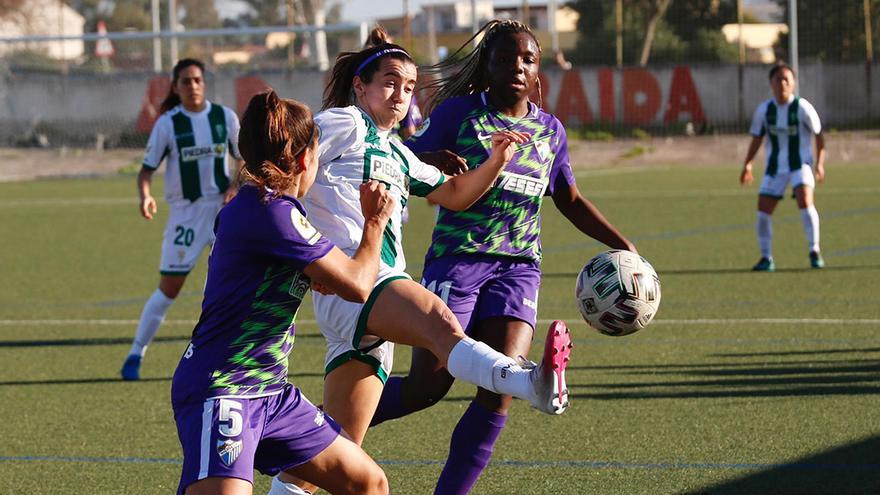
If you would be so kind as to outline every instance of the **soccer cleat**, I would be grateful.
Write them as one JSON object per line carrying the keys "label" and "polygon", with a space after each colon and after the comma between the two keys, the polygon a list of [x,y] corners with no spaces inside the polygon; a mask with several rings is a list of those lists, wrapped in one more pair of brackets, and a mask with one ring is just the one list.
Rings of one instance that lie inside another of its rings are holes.
{"label": "soccer cleat", "polygon": [[813,251],[809,253],[810,264],[812,268],[816,269],[820,269],[824,267],[825,263],[821,255],[818,251]]}
{"label": "soccer cleat", "polygon": [[752,271],[756,271],[771,272],[775,271],[775,264],[772,258],[762,257],[756,265],[752,269]]}
{"label": "soccer cleat", "polygon": [[139,371],[141,364],[141,356],[137,355],[129,355],[126,359],[120,371],[122,379],[126,381],[135,381],[139,380]]}
{"label": "soccer cleat", "polygon": [[546,413],[558,415],[563,413],[569,405],[568,392],[565,381],[565,370],[569,361],[572,345],[570,331],[562,321],[556,320],[550,326],[546,337],[543,358],[540,364],[536,366],[531,362],[532,369],[530,375],[533,387],[534,395],[530,401],[533,407]]}

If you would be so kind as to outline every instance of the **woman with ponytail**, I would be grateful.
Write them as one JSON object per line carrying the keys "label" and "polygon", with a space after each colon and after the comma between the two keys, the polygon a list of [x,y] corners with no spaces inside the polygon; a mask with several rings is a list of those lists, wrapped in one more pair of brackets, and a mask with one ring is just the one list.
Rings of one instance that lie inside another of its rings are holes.
{"label": "woman with ponytail", "polygon": [[[321,129],[318,176],[304,201],[315,227],[348,254],[357,249],[364,219],[356,207],[356,191],[364,181],[377,180],[385,184],[394,199],[394,211],[383,236],[379,272],[366,304],[354,303],[331,293],[312,294],[316,319],[329,347],[325,357],[324,410],[342,425],[356,443],[362,442],[391,369],[394,342],[426,349],[450,374],[486,389],[528,400],[534,407],[548,414],[561,414],[568,400],[563,390],[565,362],[555,357],[533,367],[523,367],[515,360],[469,338],[442,299],[412,280],[405,270],[400,214],[412,193],[454,211],[465,210],[492,186],[516,149],[528,141],[527,132],[501,130],[485,135],[486,156],[472,171],[450,178],[423,162],[390,134],[408,109],[418,73],[410,55],[398,45],[385,43],[356,52],[339,54],[324,96],[324,110],[314,118]],[[559,358],[567,354],[568,335],[548,337],[547,346],[557,349]],[[300,489],[274,482],[270,494],[303,493]],[[292,479],[282,475],[283,482]]]}
{"label": "woman with ponytail", "polygon": [[[443,297],[467,335],[510,357],[528,356],[536,326],[538,293],[541,279],[540,211],[543,198],[549,195],[560,212],[581,232],[611,247],[635,251],[634,245],[614,228],[578,190],[569,161],[565,129],[559,121],[529,100],[534,92],[541,98],[539,75],[541,49],[537,39],[527,26],[517,21],[491,21],[446,61],[428,71],[441,76],[427,87],[436,91],[429,117],[407,146],[416,153],[449,149],[464,159],[471,170],[489,155],[484,136],[502,129],[530,133],[530,142],[516,149],[499,182],[465,211],[458,212],[441,205],[424,268],[422,284]],[[495,443],[506,423],[511,397],[481,386],[452,434],[449,454],[434,493],[446,495],[468,493],[490,460]],[[433,405],[444,397],[455,378],[433,354],[414,348],[409,376],[389,378],[372,424],[400,417]],[[558,321],[550,325],[549,333],[565,326]],[[473,39],[481,39],[473,49]]]}
{"label": "woman with ponytail", "polygon": [[155,336],[167,312],[179,293],[189,273],[195,266],[203,250],[213,242],[212,226],[218,211],[234,194],[233,178],[236,165],[230,158],[239,159],[238,142],[239,121],[235,111],[206,99],[205,67],[201,61],[194,59],[182,59],[174,66],[169,93],[160,108],[160,115],[151,132],[146,149],[142,168],[137,177],[140,214],[149,221],[157,212],[157,202],[151,194],[151,178],[162,162],[166,161],[164,190],[170,212],[163,236],[158,287],[145,303],[130,350],[120,372],[123,380],[139,380],[142,359]]}
{"label": "woman with ponytail", "polygon": [[219,212],[215,225],[216,240],[210,257],[201,316],[172,379],[172,404],[184,458],[178,494],[251,494],[254,469],[271,476],[285,470],[333,493],[388,494],[388,485],[383,471],[358,445],[341,435],[338,423],[314,406],[288,379],[288,358],[294,342],[294,317],[311,283],[332,291],[343,298],[361,303],[367,300],[376,277],[383,232],[394,206],[383,184],[366,180],[358,187],[358,206],[364,222],[357,249],[349,257],[310,224],[301,200],[314,183],[317,167],[319,129],[306,106],[296,101],[280,99],[273,91],[253,96],[242,119],[240,146],[245,163],[241,174],[243,185],[235,198]]}

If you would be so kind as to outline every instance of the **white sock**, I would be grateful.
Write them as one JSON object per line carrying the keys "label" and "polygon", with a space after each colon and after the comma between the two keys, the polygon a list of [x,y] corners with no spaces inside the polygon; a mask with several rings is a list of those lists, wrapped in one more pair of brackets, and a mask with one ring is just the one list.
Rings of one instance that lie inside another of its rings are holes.
{"label": "white sock", "polygon": [[757,217],[756,228],[760,252],[763,258],[772,258],[772,249],[771,251],[773,233],[772,224],[772,216],[762,211],[757,211]]}
{"label": "white sock", "polygon": [[818,213],[814,205],[811,205],[804,209],[799,209],[804,231],[806,235],[810,253],[811,252],[819,252],[819,218]]}
{"label": "white sock", "polygon": [[498,394],[511,395],[528,401],[533,394],[532,387],[529,377],[530,372],[517,364],[515,360],[493,349],[486,344],[467,337],[453,347],[448,359],[447,369],[452,376],[464,380]]}
{"label": "white sock", "polygon": [[161,290],[156,289],[144,306],[129,355],[136,355],[143,356],[147,348],[155,336],[166,314],[174,299],[168,298]]}
{"label": "white sock", "polygon": [[277,475],[272,479],[272,483],[270,489],[267,493],[267,495],[311,495],[311,492],[305,490],[294,484],[282,482]]}

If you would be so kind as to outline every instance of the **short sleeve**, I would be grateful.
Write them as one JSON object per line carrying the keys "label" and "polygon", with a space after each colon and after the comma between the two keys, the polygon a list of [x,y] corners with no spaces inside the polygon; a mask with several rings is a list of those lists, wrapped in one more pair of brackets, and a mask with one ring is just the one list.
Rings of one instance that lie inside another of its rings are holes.
{"label": "short sleeve", "polygon": [[556,133],[550,137],[551,141],[553,161],[551,167],[548,186],[545,195],[552,195],[559,190],[568,188],[576,183],[570,161],[567,142],[567,135],[564,128],[558,120],[554,121]]}
{"label": "short sleeve", "polygon": [[425,197],[431,193],[445,181],[445,176],[439,169],[418,159],[413,152],[404,146],[399,146],[392,144],[394,151],[401,154],[408,166],[408,171],[410,194],[419,197]]}
{"label": "short sleeve", "polygon": [[224,107],[226,116],[226,121],[228,132],[228,142],[230,154],[236,159],[240,160],[242,159],[238,145],[240,129],[240,122],[238,116],[233,110]]}
{"label": "short sleeve", "polygon": [[814,134],[820,134],[822,130],[821,122],[817,112],[810,102],[809,102],[801,98],[801,103],[799,106],[801,113],[801,120],[810,132]]}
{"label": "short sleeve", "polygon": [[344,108],[333,108],[320,112],[315,117],[315,121],[321,132],[318,151],[319,163],[323,164],[334,160],[350,149],[354,148],[358,140],[358,127],[353,115]]}
{"label": "short sleeve", "polygon": [[751,135],[757,137],[761,137],[765,135],[766,131],[764,124],[764,118],[766,111],[766,105],[761,103],[755,111],[753,115],[749,131]]}
{"label": "short sleeve", "polygon": [[161,162],[170,151],[170,148],[173,144],[170,129],[170,120],[165,113],[156,122],[152,130],[146,146],[143,162],[143,166],[150,169],[155,170],[159,168]]}
{"label": "short sleeve", "polygon": [[267,255],[300,269],[323,257],[333,249],[334,245],[319,232],[308,220],[304,212],[295,205],[286,200],[275,200],[269,206],[269,216],[266,234],[260,236],[259,248]]}
{"label": "short sleeve", "polygon": [[455,118],[453,105],[450,100],[446,100],[433,110],[429,116],[425,119],[411,138],[406,141],[407,147],[415,153],[451,149],[455,147],[457,134],[456,130],[461,119]]}

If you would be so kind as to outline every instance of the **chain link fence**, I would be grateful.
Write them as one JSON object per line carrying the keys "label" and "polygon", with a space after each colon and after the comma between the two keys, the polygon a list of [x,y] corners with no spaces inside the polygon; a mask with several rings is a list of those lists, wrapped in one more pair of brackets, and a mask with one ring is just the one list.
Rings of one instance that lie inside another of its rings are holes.
{"label": "chain link fence", "polygon": [[[774,62],[795,64],[799,72],[799,93],[813,103],[829,129],[868,129],[877,127],[880,102],[874,57],[880,0],[849,0],[835,3],[822,0],[575,0],[559,8],[576,19],[571,32],[551,33],[536,23],[532,26],[543,46],[541,104],[565,123],[572,133],[588,137],[730,133],[744,133],[756,104],[770,96],[767,72]],[[208,98],[241,111],[251,95],[270,85],[282,94],[318,108],[327,75],[317,56],[317,33],[326,37],[326,60],[332,61],[340,51],[359,49],[366,34],[366,24],[336,24],[323,27],[228,28],[174,32],[131,32],[71,34],[65,31],[0,38],[0,145],[54,147],[142,147],[169,87],[168,70],[172,56],[200,58],[207,65]],[[416,32],[406,38],[400,28],[389,29],[401,41],[409,39],[418,62],[425,63],[432,58],[424,49],[437,43]],[[469,27],[462,32],[436,32],[451,52],[470,35]],[[557,54],[551,52],[549,39],[568,40]],[[517,9],[496,10],[496,15],[518,16]],[[531,5],[531,20],[541,5]]]}

